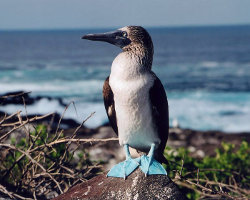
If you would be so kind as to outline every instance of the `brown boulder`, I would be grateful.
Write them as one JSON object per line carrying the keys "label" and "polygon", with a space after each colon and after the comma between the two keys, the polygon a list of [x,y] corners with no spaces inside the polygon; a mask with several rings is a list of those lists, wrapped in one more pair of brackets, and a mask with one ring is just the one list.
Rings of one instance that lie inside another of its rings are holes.
{"label": "brown boulder", "polygon": [[101,200],[109,199],[113,199],[126,200],[130,199],[137,200],[163,199],[178,200],[186,199],[184,195],[180,191],[177,186],[173,183],[169,177],[165,175],[152,175],[147,177],[138,169],[134,172],[125,180],[121,178],[107,177],[106,178],[106,174],[100,175],[80,184],[76,185],[65,193],[55,198],[54,200],[84,200],[82,199],[94,200],[103,199]]}

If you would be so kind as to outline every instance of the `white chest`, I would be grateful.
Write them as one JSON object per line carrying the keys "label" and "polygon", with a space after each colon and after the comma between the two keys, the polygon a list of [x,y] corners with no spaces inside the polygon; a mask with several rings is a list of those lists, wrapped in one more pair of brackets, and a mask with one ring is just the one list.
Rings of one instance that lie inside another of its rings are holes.
{"label": "white chest", "polygon": [[[114,96],[116,116],[118,128],[119,138],[120,145],[128,144],[132,147],[141,149],[149,148],[152,143],[159,143],[159,139],[154,129],[152,121],[152,113],[150,101],[149,96],[149,91],[153,84],[154,80],[150,73],[146,73],[138,75],[132,76],[126,76],[126,72],[120,73],[118,71],[123,69],[113,69],[116,67],[122,67],[120,66],[115,66],[113,62],[109,83],[113,92]],[[131,72],[128,73],[131,74]]]}

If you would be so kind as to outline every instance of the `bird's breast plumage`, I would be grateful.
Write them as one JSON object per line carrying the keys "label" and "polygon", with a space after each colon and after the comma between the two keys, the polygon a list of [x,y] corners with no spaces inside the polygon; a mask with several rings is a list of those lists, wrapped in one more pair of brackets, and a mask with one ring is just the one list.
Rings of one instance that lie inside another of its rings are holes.
{"label": "bird's breast plumage", "polygon": [[[149,97],[149,91],[152,86],[154,82],[154,77],[149,73],[139,74],[141,75],[130,76],[129,74],[137,74],[135,73],[128,72],[129,77],[126,75],[126,71],[118,75],[116,72],[122,70],[121,66],[117,66],[113,62],[110,78],[110,86],[113,92],[114,96],[115,108],[117,124],[118,128],[119,138],[120,145],[128,144],[132,147],[139,149],[149,149],[151,144],[154,143],[158,144],[161,143],[155,130],[152,118],[152,110]],[[127,63],[127,70],[132,70],[129,65]],[[115,67],[120,67],[116,71]]]}

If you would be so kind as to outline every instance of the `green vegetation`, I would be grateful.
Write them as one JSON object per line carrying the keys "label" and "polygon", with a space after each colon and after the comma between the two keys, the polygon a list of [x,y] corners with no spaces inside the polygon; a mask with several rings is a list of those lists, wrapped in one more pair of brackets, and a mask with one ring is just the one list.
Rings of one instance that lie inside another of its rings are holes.
{"label": "green vegetation", "polygon": [[202,159],[196,159],[190,156],[187,149],[182,148],[175,150],[168,147],[166,148],[165,153],[166,158],[171,162],[167,169],[171,178],[183,189],[189,199],[201,199],[206,197],[217,198],[224,197],[222,198],[231,199],[242,198],[246,199],[250,198],[250,147],[247,142],[243,141],[239,149],[237,151],[234,145],[226,143],[222,143],[222,149],[216,149],[216,156],[212,157],[207,156]]}

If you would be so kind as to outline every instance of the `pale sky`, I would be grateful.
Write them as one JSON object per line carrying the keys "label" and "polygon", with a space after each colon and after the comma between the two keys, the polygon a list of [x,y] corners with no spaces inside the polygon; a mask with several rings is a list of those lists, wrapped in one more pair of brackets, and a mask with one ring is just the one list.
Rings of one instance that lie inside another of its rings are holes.
{"label": "pale sky", "polygon": [[72,28],[92,28],[115,27],[121,27],[127,25],[140,25],[149,27],[156,26],[178,26],[201,25],[239,24],[250,24],[250,0],[122,0],[35,0],[0,0],[0,29],[49,29]]}

